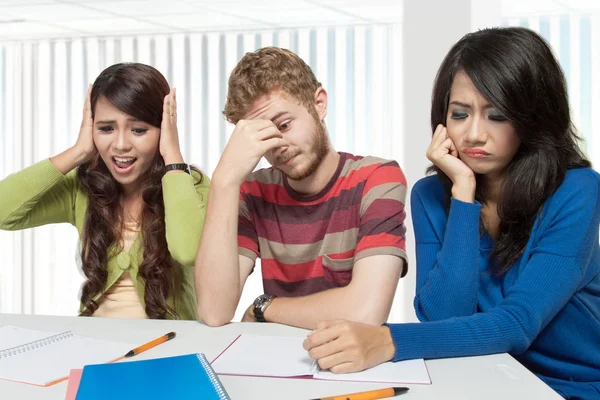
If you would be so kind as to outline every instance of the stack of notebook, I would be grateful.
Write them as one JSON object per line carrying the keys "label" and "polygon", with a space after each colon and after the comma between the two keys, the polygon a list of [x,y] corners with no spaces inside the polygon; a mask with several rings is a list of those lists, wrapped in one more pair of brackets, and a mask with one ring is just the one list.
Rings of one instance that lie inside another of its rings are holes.
{"label": "stack of notebook", "polygon": [[40,386],[46,386],[69,379],[67,390],[67,400],[124,399],[170,399],[174,400],[195,398],[210,400],[230,400],[228,396],[205,356],[201,353],[139,361],[110,363],[117,359],[122,359],[135,345],[93,339],[75,335],[71,332],[56,333],[30,330],[12,326],[0,327],[0,378]]}

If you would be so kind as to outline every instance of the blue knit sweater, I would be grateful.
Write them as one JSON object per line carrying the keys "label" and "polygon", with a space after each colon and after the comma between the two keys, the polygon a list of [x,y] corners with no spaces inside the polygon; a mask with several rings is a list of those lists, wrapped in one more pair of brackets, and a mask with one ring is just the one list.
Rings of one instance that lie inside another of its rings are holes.
{"label": "blue knit sweater", "polygon": [[508,352],[548,384],[565,397],[600,398],[600,256],[599,241],[600,207],[600,175],[592,169],[570,169],[561,185],[547,200],[534,225],[523,255],[517,259],[509,271],[498,279],[490,273],[489,255],[494,242],[487,232],[480,234],[479,224],[481,205],[451,199],[450,212],[446,211],[443,189],[435,175],[422,179],[413,188],[411,203],[416,240],[417,274],[415,309],[421,323],[401,324],[388,324],[396,346],[395,361],[416,358],[436,358],[480,355]]}

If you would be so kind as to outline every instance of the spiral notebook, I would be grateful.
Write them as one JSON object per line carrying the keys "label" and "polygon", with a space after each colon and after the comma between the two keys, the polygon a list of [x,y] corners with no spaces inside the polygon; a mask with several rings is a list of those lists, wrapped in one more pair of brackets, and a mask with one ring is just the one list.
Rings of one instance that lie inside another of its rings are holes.
{"label": "spiral notebook", "polygon": [[394,384],[431,384],[431,380],[423,359],[408,360],[393,363],[387,362],[361,372],[342,374],[335,374],[327,370],[320,369],[316,361],[311,358],[302,346],[305,337],[265,336],[242,334],[232,343],[212,362],[212,366],[218,375],[231,375],[262,376],[286,378],[310,378],[324,380],[389,383]]}
{"label": "spiral notebook", "polygon": [[81,368],[85,365],[108,362],[121,356],[131,349],[132,344],[121,343],[99,340],[78,336],[69,331],[60,333],[56,333],[32,330],[11,326],[2,326],[0,330],[0,379],[9,380],[41,386],[47,386],[68,377],[71,369]]}
{"label": "spiral notebook", "polygon": [[82,375],[77,392],[76,400],[106,400],[109,396],[111,400],[128,400],[133,399],[156,400],[161,399],[178,400],[191,399],[214,400],[231,400],[203,353],[178,356],[138,361],[85,366]]}

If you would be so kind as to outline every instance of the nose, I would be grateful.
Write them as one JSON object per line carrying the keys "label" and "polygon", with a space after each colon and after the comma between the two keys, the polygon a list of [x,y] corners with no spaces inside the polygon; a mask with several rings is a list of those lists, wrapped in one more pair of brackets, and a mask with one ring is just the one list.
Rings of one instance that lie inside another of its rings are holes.
{"label": "nose", "polygon": [[471,146],[475,146],[484,144],[487,140],[487,132],[486,128],[485,123],[480,117],[475,117],[471,119],[471,122],[468,126],[464,136],[464,141]]}
{"label": "nose", "polygon": [[273,158],[276,159],[281,158],[281,157],[287,150],[289,146],[283,146],[272,150]]}
{"label": "nose", "polygon": [[115,151],[122,153],[129,151],[131,149],[131,145],[129,132],[125,130],[119,129],[121,130],[117,130],[116,135],[115,141],[113,143],[113,147]]}

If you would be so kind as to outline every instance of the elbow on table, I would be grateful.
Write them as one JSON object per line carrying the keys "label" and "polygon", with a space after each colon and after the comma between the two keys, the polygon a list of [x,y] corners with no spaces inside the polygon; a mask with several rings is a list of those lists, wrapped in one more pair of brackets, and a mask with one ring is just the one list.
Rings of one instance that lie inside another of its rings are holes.
{"label": "elbow on table", "polygon": [[217,310],[210,310],[203,307],[199,304],[197,309],[197,313],[200,320],[210,327],[219,327],[225,325],[231,321],[234,317],[234,313],[230,312],[226,312]]}

